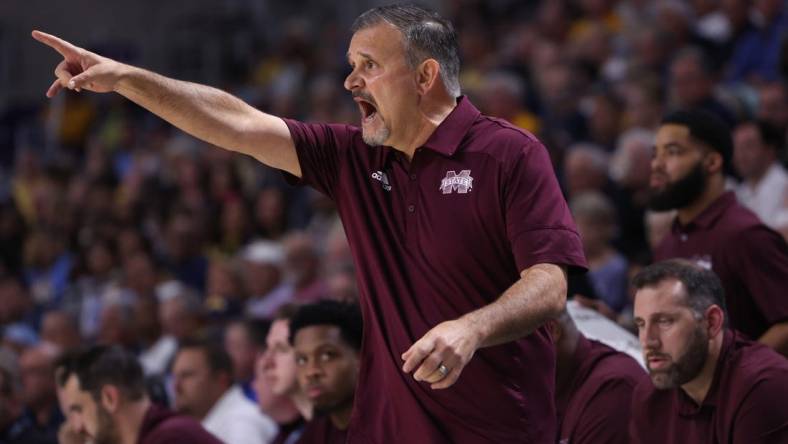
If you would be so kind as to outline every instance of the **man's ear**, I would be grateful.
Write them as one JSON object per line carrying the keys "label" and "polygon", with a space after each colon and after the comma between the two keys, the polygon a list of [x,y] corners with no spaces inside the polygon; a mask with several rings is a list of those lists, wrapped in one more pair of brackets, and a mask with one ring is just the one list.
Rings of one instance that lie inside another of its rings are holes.
{"label": "man's ear", "polygon": [[115,413],[118,409],[120,402],[120,393],[117,387],[113,385],[107,384],[101,388],[101,403],[105,410],[111,413]]}
{"label": "man's ear", "polygon": [[440,64],[434,59],[430,58],[423,61],[416,69],[416,80],[417,90],[420,95],[425,95],[428,91],[434,87],[440,73]]}
{"label": "man's ear", "polygon": [[723,166],[723,158],[721,153],[712,150],[707,153],[704,160],[704,167],[708,173],[713,174],[718,172],[722,170]]}
{"label": "man's ear", "polygon": [[721,307],[717,305],[712,305],[708,307],[705,313],[705,318],[707,322],[707,333],[709,338],[713,338],[724,328],[725,320],[725,315]]}

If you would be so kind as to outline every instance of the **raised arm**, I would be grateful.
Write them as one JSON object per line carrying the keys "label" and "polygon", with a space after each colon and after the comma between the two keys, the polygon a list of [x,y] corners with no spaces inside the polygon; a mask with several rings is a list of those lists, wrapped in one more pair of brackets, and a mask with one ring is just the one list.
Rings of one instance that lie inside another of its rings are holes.
{"label": "raised arm", "polygon": [[216,88],[168,78],[143,69],[120,63],[75,46],[55,36],[38,31],[33,31],[32,37],[54,49],[65,58],[55,69],[56,79],[46,93],[51,99],[62,87],[78,91],[85,90],[102,93],[117,92],[193,136],[220,147],[249,155],[272,167],[282,169],[300,178],[301,172],[293,141],[283,119],[259,111],[237,98]]}

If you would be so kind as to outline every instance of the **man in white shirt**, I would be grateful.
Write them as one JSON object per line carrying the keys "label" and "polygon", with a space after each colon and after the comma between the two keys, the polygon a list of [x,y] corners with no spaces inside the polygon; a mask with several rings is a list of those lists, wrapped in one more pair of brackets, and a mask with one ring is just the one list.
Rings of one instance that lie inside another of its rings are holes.
{"label": "man in white shirt", "polygon": [[228,354],[219,344],[197,341],[184,341],[180,346],[173,364],[173,376],[175,388],[175,406],[177,410],[199,419],[204,427],[218,438],[228,444],[264,444],[272,442],[278,431],[277,424],[270,418],[263,415],[254,403],[245,397],[240,387],[233,384],[233,373],[232,362]]}
{"label": "man in white shirt", "polygon": [[778,154],[783,144],[783,137],[779,130],[770,124],[762,121],[749,121],[739,124],[734,131],[734,166],[743,180],[736,190],[738,200],[759,216],[763,223],[780,232],[784,236],[788,235],[788,174],[778,161]]}

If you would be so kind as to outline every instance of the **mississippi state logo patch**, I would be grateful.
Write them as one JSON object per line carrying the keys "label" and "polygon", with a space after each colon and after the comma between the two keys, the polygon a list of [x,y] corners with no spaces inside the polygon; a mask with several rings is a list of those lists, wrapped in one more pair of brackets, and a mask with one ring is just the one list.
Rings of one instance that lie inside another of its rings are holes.
{"label": "mississippi state logo patch", "polygon": [[458,174],[454,170],[450,171],[447,171],[446,176],[442,180],[439,188],[443,194],[449,194],[455,191],[461,194],[466,194],[472,189],[473,177],[470,176],[472,170],[463,170]]}

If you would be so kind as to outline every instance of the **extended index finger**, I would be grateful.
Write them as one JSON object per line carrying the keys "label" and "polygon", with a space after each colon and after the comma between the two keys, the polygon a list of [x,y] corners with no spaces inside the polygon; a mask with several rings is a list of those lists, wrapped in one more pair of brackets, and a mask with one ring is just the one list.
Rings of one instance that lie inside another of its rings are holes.
{"label": "extended index finger", "polygon": [[64,40],[52,35],[36,30],[32,31],[32,37],[38,41],[51,47],[66,58],[76,57],[79,53],[79,48]]}

